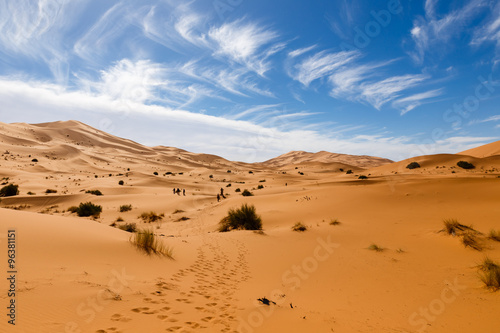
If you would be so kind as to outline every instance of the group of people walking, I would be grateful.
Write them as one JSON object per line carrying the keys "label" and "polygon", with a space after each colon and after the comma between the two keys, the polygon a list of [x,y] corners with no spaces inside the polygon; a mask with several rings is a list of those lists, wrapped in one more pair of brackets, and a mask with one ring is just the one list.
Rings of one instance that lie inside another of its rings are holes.
{"label": "group of people walking", "polygon": [[185,189],[182,189],[182,191],[178,188],[173,188],[173,194],[175,194],[180,195],[181,191],[184,197],[186,195],[185,193]]}
{"label": "group of people walking", "polygon": [[222,187],[220,190],[220,195],[218,192],[217,197],[217,201],[218,203],[221,199],[221,198],[225,199],[226,198],[224,194],[224,190]]}

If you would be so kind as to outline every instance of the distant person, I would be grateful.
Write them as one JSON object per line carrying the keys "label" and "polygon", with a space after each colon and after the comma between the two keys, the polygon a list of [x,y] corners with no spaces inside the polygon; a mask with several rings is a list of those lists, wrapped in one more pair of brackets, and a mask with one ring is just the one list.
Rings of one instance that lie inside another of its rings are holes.
{"label": "distant person", "polygon": [[174,187],[173,189],[173,193],[175,196],[176,192],[176,189]]}
{"label": "distant person", "polygon": [[185,193],[185,189],[183,189],[183,196],[187,195]]}
{"label": "distant person", "polygon": [[221,195],[217,194],[217,202],[221,201],[220,200],[220,196]]}
{"label": "distant person", "polygon": [[176,192],[179,196],[180,195],[180,191],[181,192],[179,188],[177,188]]}
{"label": "distant person", "polygon": [[222,187],[220,190],[220,195],[223,196],[224,196],[224,190]]}
{"label": "distant person", "polygon": [[285,183],[285,186],[287,186],[287,183]]}

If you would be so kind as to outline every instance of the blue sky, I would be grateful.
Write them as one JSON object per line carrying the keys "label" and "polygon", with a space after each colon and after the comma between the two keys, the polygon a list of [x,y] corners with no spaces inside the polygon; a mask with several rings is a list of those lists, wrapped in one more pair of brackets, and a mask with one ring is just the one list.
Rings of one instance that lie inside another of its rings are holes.
{"label": "blue sky", "polygon": [[500,1],[484,0],[446,1],[442,0],[408,1],[333,0],[329,1],[261,0],[152,1],[22,0],[17,2],[0,0],[0,121],[33,123],[75,119],[111,133],[149,145],[174,146],[196,152],[213,153],[232,160],[261,161],[292,150],[321,151],[375,155],[399,160],[419,155],[447,152],[453,153],[500,139]]}

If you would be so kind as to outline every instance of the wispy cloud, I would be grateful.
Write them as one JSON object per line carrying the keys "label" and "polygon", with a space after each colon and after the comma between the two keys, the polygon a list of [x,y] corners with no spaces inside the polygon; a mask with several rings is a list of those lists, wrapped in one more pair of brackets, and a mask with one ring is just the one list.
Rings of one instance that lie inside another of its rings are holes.
{"label": "wispy cloud", "polygon": [[393,108],[401,109],[401,115],[403,115],[417,107],[430,101],[428,100],[443,94],[443,89],[436,89],[420,93],[414,94],[413,95],[395,100],[392,104]]}
{"label": "wispy cloud", "polygon": [[451,38],[462,32],[466,24],[485,8],[487,4],[487,0],[470,0],[466,5],[459,9],[454,10],[439,17],[436,12],[436,8],[437,0],[426,0],[425,7],[426,16],[417,18],[413,23],[413,27],[411,30],[411,36],[415,44],[415,50],[409,53],[416,62],[422,63],[426,54],[430,48],[442,48],[446,46]]}
{"label": "wispy cloud", "polygon": [[496,57],[498,61],[500,54],[500,3],[497,2],[494,8],[491,9],[491,14],[484,24],[482,24],[478,27],[474,33],[473,41],[472,39],[471,44],[473,45],[480,45],[484,43],[490,42],[496,44],[497,52]]}
{"label": "wispy cloud", "polygon": [[289,57],[294,58],[299,56],[303,54],[311,51],[317,47],[317,45],[312,45],[312,46],[301,48],[291,51],[288,54]]}

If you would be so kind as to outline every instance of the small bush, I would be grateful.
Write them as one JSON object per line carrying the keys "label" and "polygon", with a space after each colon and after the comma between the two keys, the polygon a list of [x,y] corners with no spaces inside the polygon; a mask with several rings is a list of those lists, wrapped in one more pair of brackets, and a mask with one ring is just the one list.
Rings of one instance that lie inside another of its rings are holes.
{"label": "small bush", "polygon": [[209,175],[209,178],[212,179],[213,179],[213,175]]}
{"label": "small bush", "polygon": [[265,187],[262,185],[258,185],[257,189],[262,189]]}
{"label": "small bush", "polygon": [[137,228],[135,223],[126,223],[122,225],[117,226],[119,227],[118,228],[127,232],[134,233],[137,231]]}
{"label": "small bush", "polygon": [[149,255],[154,254],[166,256],[172,259],[172,249],[165,246],[163,242],[155,235],[153,231],[149,230],[139,230],[134,234],[133,243],[135,245],[141,250],[145,251]]}
{"label": "small bush", "polygon": [[476,235],[476,233],[470,231],[466,231],[462,236],[462,243],[463,243],[465,247],[469,247],[473,249],[478,251],[482,251],[483,247]]}
{"label": "small bush", "polygon": [[332,219],[329,224],[334,226],[339,225],[342,223],[337,219]]}
{"label": "small bush", "polygon": [[251,205],[243,204],[240,208],[236,209],[230,209],[227,216],[223,218],[220,222],[219,231],[224,232],[229,231],[234,229],[255,230],[262,230],[262,221],[260,216],[256,212],[255,206]]}
{"label": "small bush", "polygon": [[380,252],[384,251],[385,249],[375,244],[371,244],[368,248],[368,249],[373,251]]}
{"label": "small bush", "polygon": [[490,230],[488,237],[490,239],[495,241],[500,242],[500,231],[492,230]]}
{"label": "small bush", "polygon": [[176,209],[173,213],[173,214],[182,213],[184,212],[184,210]]}
{"label": "small bush", "polygon": [[481,271],[480,274],[480,278],[487,288],[491,289],[496,291],[500,289],[500,265],[490,259],[486,257],[483,262],[479,267]]}
{"label": "small bush", "polygon": [[132,210],[132,205],[130,204],[126,205],[122,205],[119,207],[119,211],[122,212],[127,212]]}
{"label": "small bush", "polygon": [[124,185],[124,181],[122,180],[121,180],[117,183],[120,185]]}
{"label": "small bush", "polygon": [[361,175],[357,178],[363,180],[365,179],[368,179],[368,177],[364,175]]}
{"label": "small bush", "polygon": [[351,174],[354,172],[352,170],[348,170],[347,169],[346,174]]}
{"label": "small bush", "polygon": [[37,163],[35,162],[37,162],[39,161],[35,158],[30,161]]}
{"label": "small bush", "polygon": [[67,211],[71,213],[76,213],[78,211],[78,207],[76,206],[72,206],[68,208]]}
{"label": "small bush", "polygon": [[51,189],[46,189],[45,193],[47,194],[56,193],[57,193],[57,190]]}
{"label": "small bush", "polygon": [[413,169],[420,168],[420,164],[417,162],[413,162],[409,163],[406,167],[408,169]]}
{"label": "small bush", "polygon": [[225,186],[227,187],[231,187],[233,185],[230,183]]}
{"label": "small bush", "polygon": [[121,217],[118,217],[116,220],[116,222],[122,222],[125,220]]}
{"label": "small bush", "polygon": [[293,227],[292,225],[292,230],[295,231],[297,231],[302,232],[307,230],[307,227],[300,222],[297,222]]}
{"label": "small bush", "polygon": [[457,161],[457,166],[464,169],[473,169],[476,167],[473,164],[466,161],[459,161],[458,163]]}
{"label": "small bush", "polygon": [[265,182],[266,182],[265,178],[264,180],[260,180],[259,182],[262,182],[260,183]]}
{"label": "small bush", "polygon": [[80,203],[78,207],[76,212],[79,217],[86,217],[91,216],[96,218],[100,216],[100,214],[102,211],[102,206],[93,204],[92,202],[88,202],[84,203]]}
{"label": "small bush", "polygon": [[19,186],[14,184],[9,184],[0,189],[0,197],[4,197],[15,196],[19,194]]}
{"label": "small bush", "polygon": [[242,192],[242,196],[253,196],[253,193],[246,189]]}
{"label": "small bush", "polygon": [[156,171],[152,173],[156,176],[158,176],[158,172],[157,173]]}
{"label": "small bush", "polygon": [[91,195],[101,196],[103,195],[101,191],[99,190],[88,190],[84,193],[93,194]]}
{"label": "small bush", "polygon": [[26,195],[36,195],[36,193],[30,191],[26,193],[28,194]]}
{"label": "small bush", "polygon": [[241,189],[240,188],[236,188],[235,191],[236,192],[241,192]]}
{"label": "small bush", "polygon": [[152,211],[150,212],[145,212],[141,214],[138,218],[142,219],[145,223],[152,223],[154,222],[163,220],[164,214],[161,214],[159,215]]}
{"label": "small bush", "polygon": [[452,236],[461,235],[466,231],[474,231],[474,230],[471,226],[467,226],[459,223],[456,219],[446,219],[443,221],[445,229],[441,231],[443,231]]}
{"label": "small bush", "polygon": [[185,221],[189,220],[191,218],[184,216],[181,217],[176,220],[176,222]]}

